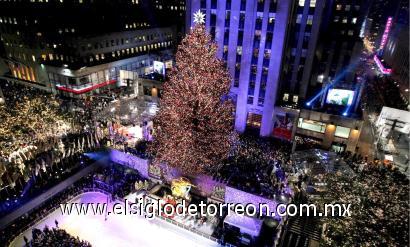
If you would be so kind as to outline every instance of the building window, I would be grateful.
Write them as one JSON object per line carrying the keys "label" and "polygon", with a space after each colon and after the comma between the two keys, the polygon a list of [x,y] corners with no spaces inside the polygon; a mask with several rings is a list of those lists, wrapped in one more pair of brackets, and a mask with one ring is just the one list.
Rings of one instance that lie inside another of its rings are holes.
{"label": "building window", "polygon": [[217,7],[217,0],[211,0],[211,9],[216,9]]}
{"label": "building window", "polygon": [[[261,125],[262,115],[253,113],[248,113],[247,120],[247,127],[254,128],[260,128]],[[253,101],[253,98],[252,99]]]}
{"label": "building window", "polygon": [[305,0],[299,0],[298,6],[299,5],[301,7],[303,7],[305,4]]}
{"label": "building window", "polygon": [[263,106],[264,104],[264,97],[261,97],[261,93],[260,96],[258,100],[258,106]]}
{"label": "building window", "polygon": [[254,97],[252,96],[248,96],[247,100],[247,104],[248,104],[252,105],[253,103],[253,101]]}
{"label": "building window", "polygon": [[263,12],[264,10],[264,0],[258,0],[257,5],[257,12]]}
{"label": "building window", "polygon": [[325,133],[326,125],[325,123],[319,122],[317,121],[300,118],[299,117],[298,126],[299,128],[308,130],[321,133]]}
{"label": "building window", "polygon": [[206,0],[201,0],[200,7],[204,9],[206,8]]}
{"label": "building window", "polygon": [[336,10],[341,10],[342,9],[342,5],[341,4],[337,4],[336,6]]}
{"label": "building window", "polygon": [[231,9],[231,4],[232,0],[227,0],[226,3],[226,9],[229,10]]}
{"label": "building window", "polygon": [[312,25],[313,23],[313,16],[312,15],[308,15],[307,21],[307,25]]}
{"label": "building window", "polygon": [[230,16],[231,12],[230,11],[226,11],[225,18],[225,27],[229,27],[230,23]]}
{"label": "building window", "polygon": [[317,82],[319,83],[323,83],[324,77],[324,75],[322,74],[317,77]]}
{"label": "building window", "polygon": [[240,11],[245,11],[246,7],[246,0],[241,0],[240,9]]}
{"label": "building window", "polygon": [[270,3],[269,8],[269,12],[272,13],[276,12],[277,2],[277,0],[271,0]]}
{"label": "building window", "polygon": [[242,46],[238,46],[237,49],[237,53],[238,55],[242,55]]}
{"label": "building window", "polygon": [[315,7],[316,3],[316,0],[311,0],[310,3],[310,7],[313,7],[311,8]]}
{"label": "building window", "polygon": [[336,126],[335,135],[335,136],[343,138],[348,138],[350,133],[350,128],[340,126]]}
{"label": "building window", "polygon": [[239,29],[244,29],[245,19],[245,13],[240,13],[239,24]]}
{"label": "building window", "polygon": [[303,14],[298,14],[296,19],[296,23],[300,24],[301,23],[302,15]]}

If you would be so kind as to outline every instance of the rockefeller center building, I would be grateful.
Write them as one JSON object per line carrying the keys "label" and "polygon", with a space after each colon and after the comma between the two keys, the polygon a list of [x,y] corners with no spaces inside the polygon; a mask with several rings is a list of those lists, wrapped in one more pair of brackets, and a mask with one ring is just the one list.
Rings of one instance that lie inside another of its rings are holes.
{"label": "rockefeller center building", "polygon": [[259,129],[262,136],[271,136],[273,125],[273,117],[276,98],[282,66],[284,50],[286,45],[286,37],[293,7],[293,1],[283,0],[261,0],[257,1],[235,0],[220,1],[214,0],[192,0],[187,2],[187,29],[193,25],[192,14],[199,10],[204,13],[206,18],[205,25],[218,44],[218,54],[226,63],[232,78],[231,92],[236,98],[236,112],[235,127],[237,131],[242,132],[247,128],[254,128]]}
{"label": "rockefeller center building", "polygon": [[82,97],[88,94],[97,93],[101,90],[125,85],[129,79],[134,81],[136,77],[152,72],[154,61],[164,62],[163,66],[172,67],[172,53],[177,40],[184,34],[185,5],[184,1],[158,1],[132,0],[127,1],[53,0],[26,0],[22,1],[0,1],[0,47],[0,78],[9,81],[15,81],[39,88],[73,97]]}
{"label": "rockefeller center building", "polygon": [[[355,149],[360,132],[354,131],[355,135],[351,136],[348,132],[353,129],[360,129],[361,123],[360,119],[347,120],[341,105],[333,112],[322,111],[325,107],[327,92],[316,97],[306,110],[306,103],[322,90],[329,90],[331,82],[338,77],[340,90],[355,91],[348,112],[350,116],[359,105],[361,87],[354,75],[354,67],[348,67],[359,59],[362,42],[359,36],[362,23],[367,10],[366,0],[339,0],[335,1],[317,0],[257,0],[253,1],[241,0],[220,1],[216,0],[189,0],[187,4],[187,30],[194,25],[192,15],[199,10],[205,14],[205,25],[218,45],[218,54],[226,63],[232,78],[231,92],[236,101],[235,129],[241,133],[248,129],[257,129],[261,136],[274,136],[284,139],[291,140],[300,132],[308,136],[317,135],[315,125],[313,131],[302,129],[310,124],[303,121],[310,121],[309,116],[317,115],[322,121],[319,127],[319,142],[328,149],[335,140],[341,143],[348,143],[349,150]],[[335,124],[339,125],[337,134],[342,130],[347,133],[339,141],[334,132],[326,135],[326,126]]]}

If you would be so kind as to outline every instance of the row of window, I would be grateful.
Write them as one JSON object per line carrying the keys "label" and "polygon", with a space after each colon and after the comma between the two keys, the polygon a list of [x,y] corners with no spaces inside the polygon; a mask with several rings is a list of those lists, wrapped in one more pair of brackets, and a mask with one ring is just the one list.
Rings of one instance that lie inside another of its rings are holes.
{"label": "row of window", "polygon": [[15,78],[34,82],[38,82],[37,81],[33,68],[25,65],[13,63],[8,63],[10,70]]}
{"label": "row of window", "polygon": [[[348,22],[348,17],[343,17],[343,18],[342,20],[340,16],[335,16],[334,18],[334,22],[339,22],[341,19],[341,23],[347,24]],[[356,24],[357,22],[357,17],[353,17],[351,20],[351,24]]]}
{"label": "row of window", "polygon": [[17,25],[18,24],[17,19],[16,17],[0,17],[0,23],[11,24]]}
{"label": "row of window", "polygon": [[134,23],[136,22],[129,24],[125,24],[125,29],[131,29],[135,28],[134,29],[138,27],[149,27],[150,25],[150,24],[145,22],[141,23]]}
{"label": "row of window", "polygon": [[[265,0],[258,0],[257,5],[257,12],[264,12],[264,10]],[[276,12],[277,2],[277,0],[271,0],[270,3],[269,8],[269,12]],[[240,11],[246,11],[246,0],[241,0],[240,3]],[[210,9],[217,9],[217,0],[211,0],[211,4]],[[207,8],[206,3],[207,1],[205,0],[201,0],[200,4],[200,8],[202,9],[206,9]],[[232,0],[226,0],[226,10],[231,10]],[[310,0],[313,1],[317,1],[315,0]]]}
{"label": "row of window", "polygon": [[[341,10],[350,11],[351,9],[351,5],[345,5],[344,8],[342,4],[337,4],[336,6],[336,10],[341,11]],[[360,6],[359,5],[355,5],[354,8],[356,11],[360,10]]]}
{"label": "row of window", "polygon": [[[248,96],[248,104],[253,104],[253,96],[255,92],[257,73],[257,68],[262,32],[263,13],[263,8],[265,4],[265,0],[258,0],[257,5],[258,8],[255,23],[255,27],[253,43],[253,51],[251,71],[249,79]],[[265,41],[265,45],[263,62],[262,75],[260,83],[259,92],[258,105],[263,107],[264,101],[267,79],[267,73],[269,65],[273,35],[275,20],[275,13],[269,13],[269,16]],[[244,31],[246,15],[245,11],[246,5],[246,0],[241,0],[241,6],[240,8],[238,28],[236,53],[235,70],[233,81],[233,87],[239,87],[240,68],[242,53],[242,48],[244,35]],[[231,0],[226,1],[225,22],[224,24],[225,28],[223,38],[223,52],[222,57],[226,64],[228,57],[230,33],[229,31],[231,16]],[[210,32],[213,38],[215,37],[217,15],[215,10],[217,7],[217,1],[211,1],[210,28]],[[276,0],[272,0],[269,7],[272,12],[276,11]],[[206,0],[201,0],[201,11],[206,13]]]}
{"label": "row of window", "polygon": [[[306,22],[307,25],[312,25],[313,23],[313,15],[308,15]],[[298,14],[296,18],[296,23],[299,24],[300,24],[303,16],[302,14]]]}
{"label": "row of window", "polygon": [[[0,17],[0,24],[4,23],[5,24],[12,24],[16,25],[19,24],[20,20],[19,20],[15,17],[6,17],[2,16],[4,17]],[[26,19],[23,20],[23,21],[26,26],[28,26],[29,22],[31,22],[30,20]],[[39,21],[36,19],[34,19],[32,20],[33,24],[39,24]]]}
{"label": "row of window", "polygon": [[[172,44],[171,40],[167,42],[161,42],[153,44],[135,47],[120,50],[114,51],[116,52],[111,52],[111,57],[118,57],[132,54],[142,52],[168,47],[172,45]],[[54,54],[50,53],[51,54],[44,54],[43,53],[41,57],[43,61],[50,61],[57,60],[64,61],[69,61],[73,62],[72,56],[70,61],[69,59],[64,60],[64,55]],[[98,61],[106,59],[105,58],[106,54],[102,53],[101,54],[97,54],[88,57],[88,61],[83,61],[86,62],[94,62],[94,60]],[[35,57],[33,55],[33,61],[35,61]],[[66,58],[68,57],[67,55]]]}
{"label": "row of window", "polygon": [[79,85],[83,86],[89,84],[95,85],[104,82],[111,80],[118,80],[120,76],[120,70],[137,72],[140,74],[145,74],[144,68],[152,65],[152,61],[148,60],[143,60],[137,61],[127,64],[95,72],[88,75],[83,76],[77,79],[78,78],[68,77],[60,74],[52,73],[48,73],[49,79],[53,84],[66,85]]}
{"label": "row of window", "polygon": [[[180,6],[179,12],[180,10],[180,16],[183,16],[184,11],[185,13],[186,7],[184,6]],[[161,5],[156,5],[156,8],[160,10],[164,9],[163,8],[163,6]],[[176,7],[174,8],[173,9],[171,5],[171,10],[173,10],[177,11],[177,8]]]}
{"label": "row of window", "polygon": [[[314,8],[316,5],[316,0],[310,0],[309,3],[309,7]],[[306,0],[299,0],[298,4],[300,7],[304,7],[306,2]]]}
{"label": "row of window", "polygon": [[[90,44],[92,43],[87,43],[87,45],[82,46],[81,49],[83,51],[95,49],[99,49],[111,47],[121,45],[132,43],[137,43],[149,41],[163,40],[166,39],[172,39],[172,33],[154,33],[156,34],[147,35],[143,35],[127,38],[120,38],[108,40],[103,41],[94,43],[94,45]],[[166,42],[160,42],[163,43],[168,43]],[[105,47],[104,45],[105,42]]]}

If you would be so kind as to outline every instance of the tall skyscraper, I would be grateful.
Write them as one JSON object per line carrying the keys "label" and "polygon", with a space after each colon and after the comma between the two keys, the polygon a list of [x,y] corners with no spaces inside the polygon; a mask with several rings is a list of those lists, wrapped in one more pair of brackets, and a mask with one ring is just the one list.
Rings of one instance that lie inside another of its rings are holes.
{"label": "tall skyscraper", "polygon": [[[326,82],[332,80],[360,55],[361,41],[358,36],[363,18],[364,0],[338,0],[334,1],[318,0],[295,0],[291,1],[269,0],[248,1],[244,0],[230,0],[226,1],[210,0],[192,0],[187,2],[187,30],[192,24],[192,16],[195,11],[200,10],[206,14],[206,26],[215,39],[219,48],[218,55],[225,60],[233,78],[231,92],[237,96],[236,127],[237,131],[244,131],[246,127],[260,127],[261,135],[271,135],[274,121],[275,103],[296,108]],[[355,76],[351,73],[343,77],[342,81],[353,81]]]}
{"label": "tall skyscraper", "polygon": [[308,90],[304,96],[307,99],[315,94],[329,83],[339,87],[345,87],[353,90],[356,86],[355,70],[360,58],[363,45],[362,39],[360,37],[360,32],[367,8],[366,0],[337,0],[328,2],[324,10],[324,14],[322,21],[319,39],[320,40],[315,51],[315,59],[309,84],[310,90]]}
{"label": "tall skyscraper", "polygon": [[81,96],[87,93],[99,92],[99,88],[106,87],[112,84],[121,85],[123,79],[132,73],[119,73],[123,71],[129,71],[141,74],[149,72],[154,60],[171,60],[173,48],[177,38],[177,31],[183,32],[182,23],[184,19],[185,5],[183,1],[177,0],[172,1],[122,0],[117,1],[107,0],[100,1],[80,0],[27,0],[23,1],[0,1],[0,40],[4,50],[0,54],[8,69],[2,79],[15,79],[37,87],[73,96]]}
{"label": "tall skyscraper", "polygon": [[260,0],[256,1],[236,0],[192,0],[187,2],[187,31],[193,24],[193,13],[200,10],[207,15],[205,25],[218,44],[218,54],[226,63],[233,78],[231,91],[236,97],[236,113],[235,128],[242,133],[247,127],[254,128],[260,128],[260,135],[265,136],[271,135],[273,126],[273,117],[276,98],[282,66],[287,32],[291,14],[293,1],[285,0]]}
{"label": "tall skyscraper", "polygon": [[292,17],[289,23],[289,31],[284,60],[283,70],[280,87],[281,89],[277,100],[280,105],[292,107],[296,108],[300,107],[300,102],[306,97],[311,76],[319,36],[324,15],[324,11],[328,1],[324,0],[299,0],[293,2],[293,8]]}

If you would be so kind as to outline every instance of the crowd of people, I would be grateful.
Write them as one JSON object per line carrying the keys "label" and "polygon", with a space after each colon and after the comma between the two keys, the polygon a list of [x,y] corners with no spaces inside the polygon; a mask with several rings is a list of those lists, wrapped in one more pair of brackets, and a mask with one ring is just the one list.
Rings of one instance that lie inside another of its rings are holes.
{"label": "crowd of people", "polygon": [[321,205],[325,203],[342,202],[347,202],[351,203],[351,217],[325,217],[321,219],[326,226],[323,232],[325,236],[325,245],[332,246],[408,246],[409,242],[409,219],[408,215],[410,211],[409,200],[409,179],[390,163],[384,163],[378,160],[369,160],[365,157],[346,152],[338,156],[354,171],[354,175],[344,174],[339,172],[326,174],[324,177],[324,185],[323,196],[312,198],[314,203]]}
{"label": "crowd of people", "polygon": [[289,193],[287,177],[282,167],[290,162],[291,144],[285,141],[270,138],[262,139],[249,135],[241,136],[231,157],[225,162],[212,174],[215,180],[223,182],[231,186],[251,193],[256,194],[270,198],[280,194]]}
{"label": "crowd of people", "polygon": [[9,243],[22,232],[30,226],[31,226],[36,222],[46,217],[48,213],[59,205],[69,200],[72,196],[77,194],[82,191],[82,187],[83,188],[93,187],[93,182],[90,176],[88,176],[80,180],[74,184],[63,191],[54,196],[37,207],[31,211],[23,215],[9,225],[4,229],[0,230],[0,243]]}
{"label": "crowd of people", "polygon": [[363,100],[369,113],[380,113],[383,106],[391,107],[396,109],[407,110],[408,104],[405,99],[401,97],[400,89],[398,83],[390,77],[379,77],[377,76],[371,77],[370,76],[366,78],[369,83],[366,83],[366,88],[365,93],[363,96]]}
{"label": "crowd of people", "polygon": [[34,228],[32,232],[33,239],[30,241],[26,240],[26,246],[35,247],[51,246],[60,247],[70,247],[74,246],[79,247],[91,247],[91,245],[88,241],[81,240],[77,237],[74,237],[62,229],[59,229],[58,226],[51,228],[51,229],[46,226],[43,230],[38,229]]}
{"label": "crowd of people", "polygon": [[[21,179],[17,180],[15,187],[7,187],[0,191],[0,217],[6,215],[22,205],[26,203],[47,190],[73,175],[81,169],[89,165],[93,162],[90,158],[79,153],[77,153],[69,157],[63,159],[51,166],[44,166],[41,168],[34,168],[32,174],[27,182]],[[34,167],[35,165],[34,161],[30,161]],[[43,153],[41,157],[48,155]]]}
{"label": "crowd of people", "polygon": [[[67,99],[50,95],[33,88],[8,84],[3,90],[6,101],[6,107],[20,104],[28,100],[41,99],[43,104],[52,106],[58,104],[53,113],[61,116],[61,120],[70,122],[70,129],[63,134],[49,133],[44,145],[39,145],[36,133],[32,131],[22,131],[21,139],[25,142],[17,142],[19,146],[11,147],[11,139],[0,136],[0,143],[7,143],[0,148],[0,156],[5,157],[18,149],[26,147],[32,144],[36,144],[36,151],[29,155],[25,153],[19,154],[21,160],[20,165],[8,166],[7,170],[1,166],[4,159],[0,160],[0,217],[10,212],[73,174],[93,162],[81,153],[97,149],[105,146],[109,139],[113,147],[119,144],[125,152],[144,158],[151,158],[147,152],[148,142],[144,141],[137,142],[135,146],[129,147],[124,136],[117,133],[109,137],[99,137],[96,128],[97,124],[95,116],[102,108],[106,107],[111,99],[106,97],[96,97],[92,99]],[[250,193],[272,199],[280,195],[292,196],[290,177],[294,172],[294,165],[291,160],[292,144],[286,141],[270,138],[262,138],[251,135],[242,135],[233,146],[231,155],[215,169],[208,171],[212,176],[214,180]],[[32,211],[19,218],[5,229],[0,232],[0,243],[7,243],[19,233],[46,215],[60,203],[66,201],[86,188],[99,188],[110,193],[115,197],[123,198],[133,190],[135,181],[141,181],[141,177],[136,171],[113,163],[82,179],[74,185],[50,199]],[[337,154],[358,174],[364,173],[387,174],[397,177],[404,184],[407,178],[397,171],[395,167],[390,164],[385,164],[378,160],[369,160],[365,157],[347,152]],[[58,243],[62,246],[91,246],[87,243],[71,236],[63,230],[55,228],[45,230],[33,229],[33,240],[26,241],[27,246],[47,246],[51,243]],[[298,149],[308,149],[315,148],[319,145],[315,139],[301,137],[296,139]],[[306,174],[299,174],[294,185],[297,191],[305,191],[309,180]],[[397,92],[388,86],[381,86],[387,95]],[[402,108],[401,103],[394,100],[390,104],[397,108]],[[380,88],[374,88],[370,93],[380,93]],[[3,106],[2,110],[4,117],[8,114]],[[383,84],[383,78],[378,78],[379,84]],[[52,122],[47,128],[53,128]],[[102,124],[108,126],[107,122]]]}
{"label": "crowd of people", "polygon": [[[107,166],[101,167],[91,174],[90,174],[76,182],[72,185],[41,204],[31,211],[25,214],[14,221],[4,229],[0,230],[0,243],[9,243],[23,231],[45,217],[62,203],[67,202],[75,196],[81,193],[86,189],[97,189],[111,193],[113,198],[122,198],[126,195],[130,194],[134,189],[135,182],[142,179],[140,175],[135,171],[113,163]],[[50,245],[41,245],[45,247]],[[79,246],[77,245],[68,245],[71,246]]]}
{"label": "crowd of people", "polygon": [[109,192],[114,196],[122,198],[129,194],[133,191],[134,187],[136,181],[140,181],[145,180],[138,173],[137,171],[115,163],[111,162],[105,169],[102,169],[94,173],[93,178],[94,178],[94,182],[99,184],[99,187]]}

